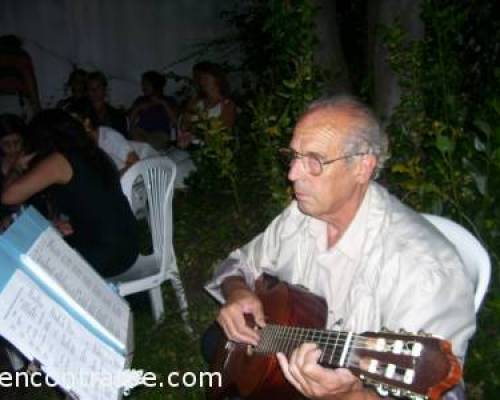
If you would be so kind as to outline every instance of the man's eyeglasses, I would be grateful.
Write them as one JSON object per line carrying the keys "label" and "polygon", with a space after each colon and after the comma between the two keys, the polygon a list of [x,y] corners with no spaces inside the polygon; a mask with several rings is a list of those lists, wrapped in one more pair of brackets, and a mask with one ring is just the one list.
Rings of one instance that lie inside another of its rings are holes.
{"label": "man's eyeglasses", "polygon": [[333,159],[327,160],[322,160],[319,155],[313,153],[309,153],[303,154],[289,148],[283,148],[279,150],[280,154],[287,166],[290,166],[295,159],[300,159],[305,172],[309,174],[314,176],[318,176],[322,174],[324,166],[334,163],[334,162],[352,157],[365,155],[369,152],[363,152],[344,155]]}

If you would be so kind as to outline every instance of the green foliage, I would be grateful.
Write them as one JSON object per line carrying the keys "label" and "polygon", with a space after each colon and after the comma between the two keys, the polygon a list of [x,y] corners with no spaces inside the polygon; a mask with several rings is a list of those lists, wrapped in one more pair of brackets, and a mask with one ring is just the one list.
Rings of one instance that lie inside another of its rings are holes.
{"label": "green foliage", "polygon": [[206,111],[199,112],[196,120],[193,124],[194,131],[197,136],[201,138],[202,144],[199,149],[193,153],[193,158],[198,170],[198,184],[205,188],[210,188],[211,184],[223,185],[225,180],[229,182],[238,210],[241,209],[238,192],[237,179],[237,168],[234,157],[235,142],[230,129],[226,127],[220,117],[209,117]]}
{"label": "green foliage", "polygon": [[241,69],[251,77],[243,111],[250,126],[250,131],[245,132],[253,141],[256,168],[259,181],[256,186],[265,190],[270,199],[264,212],[273,216],[291,199],[287,190],[285,170],[277,157],[279,148],[288,146],[297,117],[304,111],[306,105],[318,97],[322,79],[320,71],[314,63],[314,53],[317,42],[314,27],[315,8],[311,0],[298,0],[293,2],[293,7],[289,1],[258,1],[245,2],[244,12],[232,15],[230,21],[238,31],[245,54]]}
{"label": "green foliage", "polygon": [[[439,4],[429,0],[423,2],[422,15],[426,28],[425,38],[421,41],[409,41],[399,25],[384,28],[385,41],[390,52],[389,63],[398,74],[402,93],[401,101],[388,126],[393,156],[386,179],[405,200],[419,210],[448,216],[466,226],[476,234],[487,247],[493,264],[493,277],[490,293],[482,312],[477,333],[468,354],[466,368],[466,378],[470,398],[493,398],[500,388],[500,380],[497,374],[500,317],[499,312],[500,287],[498,279],[498,258],[500,254],[498,239],[500,232],[500,207],[497,188],[500,184],[500,98],[498,94],[500,71],[478,61],[484,56],[469,49],[470,45],[481,46],[479,31],[469,31],[466,26],[478,18],[477,4],[446,1]],[[489,88],[487,97],[476,91],[469,91],[469,78],[479,73],[473,69],[484,66],[479,75],[497,89]],[[489,28],[486,24],[482,31]]]}

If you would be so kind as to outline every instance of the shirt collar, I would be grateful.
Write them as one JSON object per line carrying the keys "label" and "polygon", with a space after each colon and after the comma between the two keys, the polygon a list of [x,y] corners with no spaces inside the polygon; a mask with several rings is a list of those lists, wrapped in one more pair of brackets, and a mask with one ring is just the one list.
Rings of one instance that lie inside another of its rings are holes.
{"label": "shirt collar", "polygon": [[[356,260],[360,259],[362,248],[366,238],[366,234],[370,205],[370,199],[372,190],[372,186],[370,183],[359,208],[350,224],[340,239],[330,251],[334,249],[341,252],[352,260]],[[327,243],[326,222],[311,217],[309,226],[309,230],[312,236],[316,238],[316,243],[319,249],[325,251],[327,248]]]}
{"label": "shirt collar", "polygon": [[371,191],[371,185],[369,185],[362,202],[354,218],[336,245],[337,249],[345,254],[353,260],[359,260],[361,257],[361,252],[366,238],[370,205]]}

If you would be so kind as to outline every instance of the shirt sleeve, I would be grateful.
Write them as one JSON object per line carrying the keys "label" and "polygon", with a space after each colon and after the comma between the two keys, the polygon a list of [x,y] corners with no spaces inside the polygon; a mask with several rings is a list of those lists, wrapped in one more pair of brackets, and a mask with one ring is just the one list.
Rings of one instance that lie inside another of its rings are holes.
{"label": "shirt sleeve", "polygon": [[118,159],[124,163],[125,163],[130,152],[133,152],[134,150],[125,137],[118,132],[114,130],[110,129],[106,129],[99,134],[103,135],[104,133],[103,144],[104,150]]}
{"label": "shirt sleeve", "polygon": [[207,283],[205,288],[215,299],[221,303],[225,301],[222,293],[221,286],[224,280],[231,276],[239,276],[245,279],[250,288],[254,288],[255,280],[265,271],[270,272],[276,268],[276,261],[281,245],[281,236],[286,228],[293,224],[290,217],[290,207],[272,221],[272,223],[265,230],[246,245],[232,252],[219,266],[215,271],[212,280]]}
{"label": "shirt sleeve", "polygon": [[385,309],[383,325],[392,330],[398,331],[400,328],[413,333],[423,330],[427,333],[451,340],[453,353],[463,361],[466,352],[468,340],[472,337],[475,330],[475,318],[473,289],[472,284],[466,276],[464,271],[464,267],[458,255],[452,250],[437,257],[422,249],[413,249],[399,254],[391,261],[393,265],[388,270],[391,276],[386,276],[385,283]]}

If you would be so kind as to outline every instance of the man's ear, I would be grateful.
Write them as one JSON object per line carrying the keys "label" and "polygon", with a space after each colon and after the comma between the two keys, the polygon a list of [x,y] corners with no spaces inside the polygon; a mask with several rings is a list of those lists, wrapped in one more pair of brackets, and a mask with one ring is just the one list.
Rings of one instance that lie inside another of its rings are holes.
{"label": "man's ear", "polygon": [[358,162],[355,175],[359,183],[363,184],[368,182],[372,178],[377,162],[376,157],[372,154],[362,155],[360,161]]}

